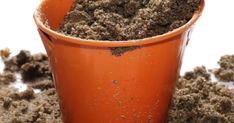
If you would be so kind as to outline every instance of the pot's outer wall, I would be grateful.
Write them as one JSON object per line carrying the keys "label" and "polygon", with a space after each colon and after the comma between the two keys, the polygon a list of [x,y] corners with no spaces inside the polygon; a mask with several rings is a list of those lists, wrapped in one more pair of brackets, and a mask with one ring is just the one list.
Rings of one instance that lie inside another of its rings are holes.
{"label": "pot's outer wall", "polygon": [[[41,26],[36,16],[34,16],[39,29],[38,30],[49,56],[55,81],[55,85],[59,96],[64,123],[161,123],[166,122],[167,115],[175,85],[180,68],[184,50],[188,41],[188,37],[192,27],[177,29],[178,33],[176,32],[172,35],[166,34],[163,38],[166,40],[159,42],[155,41],[147,44],[140,45],[140,48],[127,52],[120,56],[116,56],[112,55],[109,47],[94,46],[95,42],[91,45],[87,45],[70,43],[66,37],[60,38],[55,35],[52,35],[51,31]],[[56,29],[64,15],[69,10],[72,0],[65,1],[63,0],[44,0],[41,5],[42,15],[48,19],[48,26],[52,29]],[[55,8],[57,7],[66,7],[59,9],[62,11],[60,16],[56,17],[49,17],[54,15],[50,13],[58,14]],[[195,21],[201,13],[202,8],[197,14]],[[152,38],[149,38],[149,40],[160,40],[156,37]],[[201,9],[204,5],[204,1],[201,0]],[[76,42],[83,42],[77,38]],[[147,41],[147,40],[142,40],[142,42]]]}

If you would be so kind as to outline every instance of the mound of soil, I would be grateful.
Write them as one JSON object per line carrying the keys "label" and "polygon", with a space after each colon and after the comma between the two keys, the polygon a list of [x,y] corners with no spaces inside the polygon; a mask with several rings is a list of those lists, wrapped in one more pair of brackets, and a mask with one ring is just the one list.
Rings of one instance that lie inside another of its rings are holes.
{"label": "mound of soil", "polygon": [[64,21],[59,30],[60,33],[71,36],[78,37],[84,39],[102,40],[117,41],[125,41],[135,39],[141,39],[158,35],[171,31],[183,25],[189,21],[199,6],[200,0],[75,0],[70,10],[65,17]]}
{"label": "mound of soil", "polygon": [[221,58],[219,62],[218,61],[220,68],[216,69],[213,70],[214,73],[216,77],[217,78],[221,81],[227,82],[232,81],[234,81],[234,55],[226,55],[222,57]]}

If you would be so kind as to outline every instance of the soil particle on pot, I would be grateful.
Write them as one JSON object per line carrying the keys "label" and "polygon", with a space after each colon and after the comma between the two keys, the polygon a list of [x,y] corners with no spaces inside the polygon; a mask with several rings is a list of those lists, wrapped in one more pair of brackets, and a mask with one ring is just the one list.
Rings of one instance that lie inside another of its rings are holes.
{"label": "soil particle on pot", "polygon": [[135,39],[141,39],[158,35],[165,33],[181,26],[188,22],[192,17],[195,11],[198,8],[200,0],[86,0],[78,1],[80,0],[75,0],[70,10],[66,15],[62,24],[58,32],[68,35],[85,39],[101,40],[118,41],[125,41]]}
{"label": "soil particle on pot", "polygon": [[112,83],[116,85],[117,84],[120,82],[117,80],[112,80]]}
{"label": "soil particle on pot", "polygon": [[133,46],[131,47],[119,47],[111,48],[112,55],[119,56],[120,56],[126,52],[134,50],[141,47],[137,46]]}
{"label": "soil particle on pot", "polygon": [[221,81],[234,81],[234,55],[226,55],[222,57],[221,58],[219,62],[218,61],[220,68],[216,69],[213,70],[214,73],[216,77],[217,78]]}

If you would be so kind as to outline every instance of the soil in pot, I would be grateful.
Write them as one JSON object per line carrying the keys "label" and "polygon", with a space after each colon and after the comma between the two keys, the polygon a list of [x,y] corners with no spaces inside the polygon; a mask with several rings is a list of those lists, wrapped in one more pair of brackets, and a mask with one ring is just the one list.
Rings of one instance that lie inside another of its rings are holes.
{"label": "soil in pot", "polygon": [[[189,21],[192,17],[196,9],[198,8],[200,0],[75,0],[69,12],[65,15],[64,21],[61,25],[59,32],[69,36],[78,37],[83,39],[87,39],[109,41],[125,41],[137,39],[141,39],[154,36],[160,35],[173,30],[183,25]],[[126,48],[126,47],[120,50],[120,47],[116,52],[116,48],[112,49],[112,54],[118,56],[127,51],[130,51],[134,48]],[[123,51],[120,54],[119,51]]]}

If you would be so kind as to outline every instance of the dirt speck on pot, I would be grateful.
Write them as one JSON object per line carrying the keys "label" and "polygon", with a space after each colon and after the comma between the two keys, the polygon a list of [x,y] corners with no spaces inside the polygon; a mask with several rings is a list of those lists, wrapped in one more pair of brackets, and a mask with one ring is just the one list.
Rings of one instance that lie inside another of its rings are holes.
{"label": "dirt speck on pot", "polygon": [[118,84],[119,83],[118,80],[112,80],[113,85],[114,84]]}
{"label": "dirt speck on pot", "polygon": [[134,50],[141,47],[137,46],[133,46],[131,47],[119,47],[111,48],[112,55],[116,56],[120,56],[126,52]]}
{"label": "dirt speck on pot", "polygon": [[[204,66],[200,67],[196,67],[193,71],[186,72],[184,76],[181,76],[178,80],[172,102],[172,105],[169,112],[168,119],[169,123],[234,123],[234,90],[226,88],[226,87],[213,82],[210,78],[210,74]],[[8,86],[15,80],[15,73],[22,71],[23,68],[16,65],[16,62],[12,62],[15,64],[5,64],[5,66],[16,68],[17,71],[9,73],[8,69],[2,73],[0,75],[0,122],[7,123],[63,123],[58,102],[58,98],[51,78],[51,74],[48,74],[48,72],[42,72],[43,76],[32,76],[36,78],[31,80],[32,82],[28,82],[24,83],[30,86],[28,89],[22,92],[19,92],[15,89]],[[36,61],[44,65],[41,66],[48,66],[45,61],[49,61],[46,55],[31,55],[30,52],[25,53],[30,55],[23,57],[31,60],[21,60],[25,62],[21,66],[25,64],[31,63]],[[230,65],[232,62],[230,55],[220,58],[225,60],[220,60],[226,62],[224,63]],[[37,71],[41,71],[42,67],[37,67],[31,66]],[[13,61],[12,60],[18,61],[15,56],[12,57],[7,60]],[[33,89],[39,89],[42,91],[39,93],[34,93]],[[122,113],[119,118],[127,118]],[[147,121],[152,121],[150,114]],[[113,80],[112,82],[115,83],[119,81]],[[25,74],[29,74],[28,76],[32,75],[26,72]]]}
{"label": "dirt speck on pot", "polygon": [[123,119],[126,119],[126,116],[122,114],[122,115],[119,116]]}

